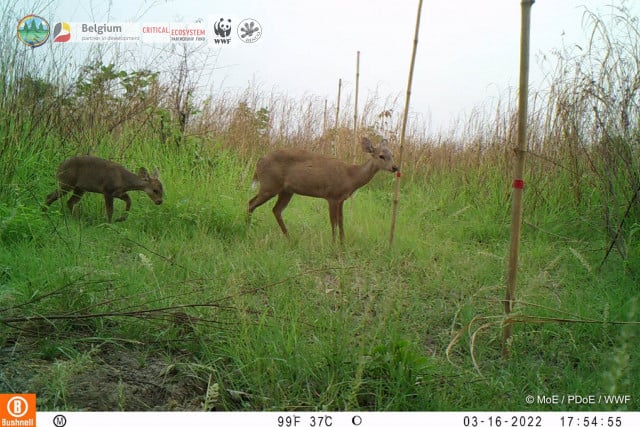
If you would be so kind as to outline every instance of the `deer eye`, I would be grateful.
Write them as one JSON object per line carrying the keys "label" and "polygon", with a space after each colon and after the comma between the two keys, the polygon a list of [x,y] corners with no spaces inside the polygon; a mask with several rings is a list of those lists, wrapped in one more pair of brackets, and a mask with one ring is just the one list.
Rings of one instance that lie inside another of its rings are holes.
{"label": "deer eye", "polygon": [[385,155],[379,155],[379,158],[383,160],[386,160],[384,156]]}

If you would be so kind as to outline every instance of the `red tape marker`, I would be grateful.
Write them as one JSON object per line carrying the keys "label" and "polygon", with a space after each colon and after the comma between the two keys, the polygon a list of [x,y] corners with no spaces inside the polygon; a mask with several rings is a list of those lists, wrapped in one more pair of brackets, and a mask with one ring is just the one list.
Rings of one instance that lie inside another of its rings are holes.
{"label": "red tape marker", "polygon": [[524,187],[524,180],[519,180],[517,179],[513,181],[513,188],[518,189],[523,189]]}

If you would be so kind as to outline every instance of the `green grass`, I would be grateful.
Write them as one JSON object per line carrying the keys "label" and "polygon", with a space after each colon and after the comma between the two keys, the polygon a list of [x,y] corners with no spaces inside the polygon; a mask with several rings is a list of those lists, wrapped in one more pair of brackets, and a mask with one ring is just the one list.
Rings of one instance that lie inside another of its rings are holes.
{"label": "green grass", "polygon": [[[345,246],[332,243],[326,201],[296,196],[283,214],[292,238],[283,237],[270,211],[273,201],[257,209],[248,228],[244,220],[254,162],[240,160],[234,153],[214,146],[208,155],[191,150],[152,149],[140,145],[125,162],[129,168],[159,167],[166,193],[164,205],[154,206],[143,193],[132,193],[133,208],[126,222],[106,225],[102,196],[88,193],[72,217],[58,201],[42,214],[42,200],[53,187],[55,162],[40,170],[34,158],[26,158],[14,177],[10,201],[0,203],[0,359],[5,368],[0,376],[0,390],[37,392],[42,410],[216,409],[221,410],[554,410],[584,407],[526,405],[526,395],[619,394],[639,395],[640,364],[632,356],[631,342],[637,339],[637,325],[618,326],[614,321],[637,321],[637,255],[623,262],[615,257],[598,270],[606,241],[592,232],[589,220],[546,205],[525,213],[518,284],[516,314],[561,318],[589,318],[600,323],[516,323],[509,361],[501,358],[500,325],[509,234],[509,187],[492,171],[473,181],[459,172],[406,179],[402,191],[394,245],[388,246],[393,177],[383,172],[345,204]],[[447,359],[446,350],[461,329],[472,325],[471,332],[460,334]],[[587,409],[638,409],[637,399],[627,408],[598,405]],[[472,342],[472,331],[486,324]],[[472,365],[471,346],[479,366]],[[124,206],[116,200],[116,215]]]}

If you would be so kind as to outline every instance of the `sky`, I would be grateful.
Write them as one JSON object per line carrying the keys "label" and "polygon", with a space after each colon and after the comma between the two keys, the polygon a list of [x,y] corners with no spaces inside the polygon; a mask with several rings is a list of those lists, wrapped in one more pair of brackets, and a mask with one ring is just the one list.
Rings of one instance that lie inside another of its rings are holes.
{"label": "sky", "polygon": [[[252,84],[293,97],[313,96],[335,102],[338,79],[343,79],[343,94],[353,93],[355,85],[356,52],[360,50],[360,100],[377,93],[382,98],[399,96],[403,106],[414,33],[418,0],[272,0],[268,1],[250,0],[221,1],[203,0],[112,0],[108,2],[93,0],[52,0],[33,12],[47,15],[50,21],[102,22],[107,20],[120,22],[191,21],[213,15],[231,16],[237,22],[245,18],[253,18],[262,25],[262,37],[254,44],[238,44],[228,48],[211,48],[216,56],[214,73],[208,77],[211,90],[242,90]],[[427,118],[433,128],[445,128],[477,107],[504,96],[518,85],[519,48],[521,9],[520,0],[424,0],[411,98],[411,110]],[[564,45],[584,45],[587,38],[582,23],[585,8],[600,13],[611,11],[611,2],[619,4],[619,0],[537,0],[532,8],[531,29],[531,63],[530,80],[533,87],[543,84],[544,74],[541,58]],[[631,1],[626,4],[639,16],[637,2]]]}

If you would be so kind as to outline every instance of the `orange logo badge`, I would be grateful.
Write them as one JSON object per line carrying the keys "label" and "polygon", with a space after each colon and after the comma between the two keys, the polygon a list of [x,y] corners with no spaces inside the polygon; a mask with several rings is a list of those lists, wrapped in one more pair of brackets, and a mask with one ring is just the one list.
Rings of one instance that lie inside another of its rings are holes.
{"label": "orange logo badge", "polygon": [[0,425],[7,427],[36,427],[36,394],[0,394]]}

